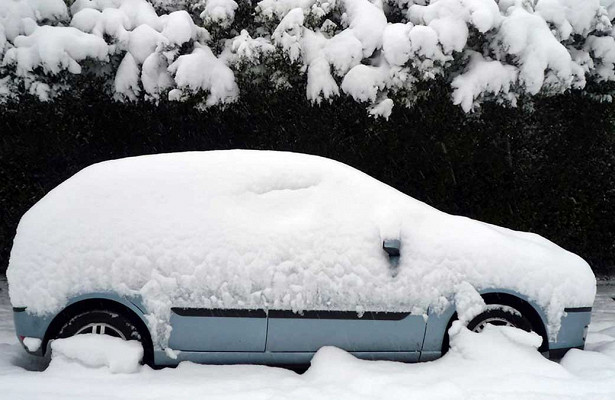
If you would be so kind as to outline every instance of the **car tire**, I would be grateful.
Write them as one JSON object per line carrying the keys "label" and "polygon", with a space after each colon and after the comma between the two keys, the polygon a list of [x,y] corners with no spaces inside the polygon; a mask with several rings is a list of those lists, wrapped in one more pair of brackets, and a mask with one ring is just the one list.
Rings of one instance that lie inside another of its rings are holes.
{"label": "car tire", "polygon": [[[486,324],[517,327],[528,332],[532,331],[536,331],[529,320],[519,311],[513,307],[500,304],[488,304],[483,312],[472,319],[466,326],[471,331],[480,333]],[[446,328],[441,349],[441,356],[445,355],[450,350],[450,340],[448,332],[454,321],[458,319],[456,312]]]}
{"label": "car tire", "polygon": [[468,323],[467,328],[471,331],[476,332],[480,332],[484,329],[486,325],[490,324],[498,326],[509,326],[518,328],[529,332],[532,331],[532,326],[529,320],[522,315],[519,311],[512,307],[503,305],[493,304],[495,305],[488,305],[485,310],[475,317]]}
{"label": "car tire", "polygon": [[124,340],[137,340],[142,344],[144,351],[142,363],[154,367],[153,358],[153,349],[151,341],[145,332],[141,332],[136,324],[132,320],[121,313],[115,311],[102,309],[81,312],[67,320],[54,337],[54,339],[65,338],[87,333],[104,334],[120,338]]}
{"label": "car tire", "polygon": [[124,340],[137,340],[142,342],[141,334],[136,326],[128,319],[117,312],[105,310],[93,310],[91,311],[83,312],[70,318],[60,329],[56,338],[65,338],[85,333],[102,334],[120,338]]}

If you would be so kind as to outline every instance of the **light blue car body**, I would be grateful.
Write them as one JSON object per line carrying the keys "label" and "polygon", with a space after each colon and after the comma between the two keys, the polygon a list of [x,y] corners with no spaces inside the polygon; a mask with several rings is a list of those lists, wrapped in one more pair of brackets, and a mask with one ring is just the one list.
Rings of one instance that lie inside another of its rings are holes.
{"label": "light blue car body", "polygon": [[[375,313],[369,312],[359,315],[354,311],[343,312],[333,311],[309,311],[299,314],[288,311],[268,310],[224,310],[172,308],[170,323],[173,329],[167,346],[176,352],[167,352],[161,348],[153,349],[154,363],[161,366],[177,365],[181,361],[215,364],[247,363],[252,364],[307,364],[318,349],[324,346],[335,346],[345,350],[360,358],[412,362],[433,360],[440,357],[447,330],[455,316],[455,307],[451,306],[438,314],[429,309],[426,315],[415,315],[408,313]],[[591,307],[565,309],[557,336],[541,349],[553,356],[560,356],[571,348],[583,348],[588,325],[591,317]],[[57,314],[37,315],[29,313],[27,309],[14,309],[15,331],[22,342],[24,337],[38,338],[43,341],[43,346],[32,353],[42,355],[46,350],[46,342],[50,339],[48,331]],[[118,303],[129,309],[147,326],[146,309],[138,297],[123,297],[111,292],[85,294],[73,298],[67,303],[67,307],[85,300],[102,299]],[[525,302],[534,310],[544,328],[543,338],[553,337],[547,330],[547,320],[543,310],[535,303],[520,293],[503,289],[481,290],[483,296],[496,293],[512,296]]]}

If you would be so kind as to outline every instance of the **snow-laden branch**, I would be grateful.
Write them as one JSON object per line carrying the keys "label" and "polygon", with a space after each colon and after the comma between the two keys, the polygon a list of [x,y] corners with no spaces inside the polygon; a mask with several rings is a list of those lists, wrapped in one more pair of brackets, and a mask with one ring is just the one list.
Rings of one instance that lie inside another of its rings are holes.
{"label": "snow-laden branch", "polygon": [[[231,102],[241,96],[239,82],[250,82],[256,77],[273,82],[296,80],[298,74],[306,83],[306,97],[315,104],[348,95],[358,102],[365,102],[371,115],[388,117],[395,103],[412,104],[418,83],[439,79],[450,82],[453,102],[469,113],[486,100],[515,105],[519,95],[552,95],[575,89],[583,90],[590,81],[599,83],[615,81],[615,34],[611,22],[615,16],[615,0],[389,0],[384,5],[382,0],[263,0],[256,4],[231,0],[76,0],[68,9],[63,0],[13,0],[0,3],[0,98],[17,97],[23,89],[45,100],[70,87],[70,75],[84,73],[106,74],[114,97],[120,101],[161,100],[184,100],[198,95],[204,107]],[[603,98],[610,99],[610,93],[602,93]]]}

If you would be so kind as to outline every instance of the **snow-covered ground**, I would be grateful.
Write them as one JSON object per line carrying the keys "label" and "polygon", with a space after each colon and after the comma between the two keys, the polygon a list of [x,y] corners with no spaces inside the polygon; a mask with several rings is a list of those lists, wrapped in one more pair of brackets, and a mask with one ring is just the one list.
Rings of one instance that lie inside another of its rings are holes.
{"label": "snow-covered ground", "polygon": [[[112,366],[118,351],[114,345],[107,352],[99,348],[94,354],[80,355],[78,349],[84,343],[66,342],[56,348],[50,364],[27,355],[20,347],[15,337],[6,281],[1,278],[0,286],[0,398],[5,399],[175,399],[307,399],[392,399],[409,398],[432,399],[568,399],[615,400],[615,300],[615,282],[599,284],[586,351],[572,350],[559,364],[545,359],[534,350],[536,336],[509,328],[488,329],[479,334],[463,330],[452,339],[452,350],[440,360],[420,364],[362,361],[336,348],[323,348],[316,355],[309,370],[303,376],[285,369],[260,366],[208,366],[185,363],[174,369],[153,370],[148,367]],[[121,354],[126,363],[134,362],[134,358]],[[136,371],[129,374],[116,371]]]}

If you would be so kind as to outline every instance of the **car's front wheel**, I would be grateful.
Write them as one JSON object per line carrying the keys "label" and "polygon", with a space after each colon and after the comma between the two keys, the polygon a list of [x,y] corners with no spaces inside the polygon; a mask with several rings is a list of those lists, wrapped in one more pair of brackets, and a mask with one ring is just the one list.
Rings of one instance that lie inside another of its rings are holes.
{"label": "car's front wheel", "polygon": [[532,326],[529,320],[522,315],[519,311],[512,307],[504,305],[493,304],[487,306],[486,309],[470,321],[467,326],[468,329],[474,332],[481,332],[487,325],[506,326],[515,327],[529,332],[532,330]]}

